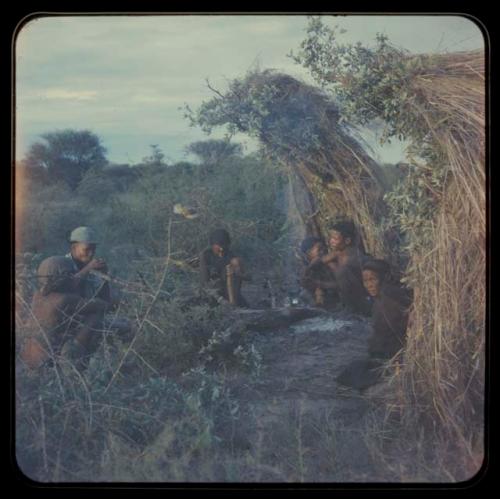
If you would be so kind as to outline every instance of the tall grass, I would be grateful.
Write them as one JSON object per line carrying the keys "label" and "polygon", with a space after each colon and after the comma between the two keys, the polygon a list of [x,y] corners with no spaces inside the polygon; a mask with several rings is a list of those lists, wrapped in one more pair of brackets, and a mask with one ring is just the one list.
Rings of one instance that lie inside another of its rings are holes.
{"label": "tall grass", "polygon": [[[208,130],[221,125],[258,137],[271,156],[287,166],[294,175],[306,184],[314,199],[317,210],[303,218],[311,232],[324,233],[329,220],[338,216],[351,218],[360,228],[367,251],[396,263],[407,261],[404,280],[414,293],[403,363],[395,378],[396,389],[390,391],[386,405],[399,407],[403,419],[406,438],[411,434],[418,440],[421,428],[425,428],[427,442],[436,461],[450,460],[446,469],[454,480],[468,479],[477,469],[483,453],[485,359],[486,249],[485,89],[484,56],[483,50],[440,55],[412,55],[390,46],[384,36],[378,37],[379,47],[376,51],[360,46],[336,46],[336,34],[314,19],[298,61],[307,66],[323,87],[332,91],[333,95],[288,76],[271,71],[255,71],[230,83],[228,91],[203,104],[190,119]],[[384,183],[379,167],[353,138],[334,100],[339,94],[342,98],[343,106],[363,123],[375,118],[386,120],[386,135],[404,137],[412,143],[407,150],[407,171],[402,180],[393,190],[384,193]],[[387,241],[385,229],[391,226],[403,235],[404,248],[396,247]]]}
{"label": "tall grass", "polygon": [[420,98],[412,103],[415,113],[425,117],[428,108],[432,108],[434,119],[428,123],[434,146],[444,157],[448,178],[442,190],[426,244],[416,245],[407,274],[415,292],[415,297],[402,378],[409,409],[418,407],[418,412],[439,421],[440,435],[436,444],[449,449],[452,441],[457,447],[462,464],[461,471],[455,473],[455,479],[467,479],[478,470],[483,452],[485,369],[486,266],[485,102],[484,53],[478,52],[452,54],[435,58],[427,72],[416,77],[413,83],[413,90]]}

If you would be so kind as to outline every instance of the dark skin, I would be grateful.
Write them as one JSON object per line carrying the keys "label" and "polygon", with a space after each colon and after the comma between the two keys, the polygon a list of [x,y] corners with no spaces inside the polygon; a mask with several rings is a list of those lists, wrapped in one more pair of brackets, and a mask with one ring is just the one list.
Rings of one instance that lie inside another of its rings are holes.
{"label": "dark skin", "polygon": [[369,358],[353,362],[337,377],[337,381],[341,384],[362,390],[380,380],[381,373],[379,367],[385,362],[396,355],[399,350],[404,346],[406,329],[408,322],[408,308],[410,304],[408,293],[400,287],[386,282],[387,272],[378,270],[365,268],[362,272],[363,285],[368,293],[374,300],[372,311],[372,322],[373,332],[368,341]]}
{"label": "dark skin", "polygon": [[[239,257],[235,257],[230,260],[228,268],[226,269],[227,275],[233,275],[238,277],[244,280],[249,280],[249,276],[245,275],[242,259]],[[211,247],[214,254],[215,255],[222,258],[226,252],[225,248],[217,244],[213,244]]]}
{"label": "dark skin", "polygon": [[[227,276],[233,275],[233,283],[235,294],[241,299],[241,286],[243,280],[251,280],[245,271],[243,262],[240,257],[234,257],[229,260],[224,268],[222,267],[215,272],[218,276],[214,277],[213,260],[210,264],[205,250],[200,257],[200,276],[202,285],[207,285],[211,279],[215,278],[218,282],[219,293],[225,298],[228,299],[226,295],[226,282]],[[209,249],[213,256],[221,259],[221,262],[215,262],[218,265],[222,265],[222,259],[229,253],[229,249],[218,244],[212,244]],[[220,270],[219,274],[216,273]]]}
{"label": "dark skin", "polygon": [[315,304],[322,307],[325,303],[325,290],[332,290],[337,288],[337,283],[333,280],[328,280],[320,277],[323,273],[316,272],[322,262],[322,258],[326,251],[325,247],[321,242],[317,242],[307,253],[306,256],[309,263],[304,272],[301,282],[302,286],[307,289],[313,295]]}
{"label": "dark skin", "polygon": [[62,290],[52,292],[45,296],[35,292],[33,300],[33,313],[42,327],[48,332],[51,342],[57,353],[64,342],[70,330],[74,330],[74,338],[83,346],[89,350],[93,349],[93,329],[97,326],[108,307],[108,303],[100,299],[85,300],[76,294]]}
{"label": "dark skin", "polygon": [[81,280],[92,271],[107,272],[107,265],[103,259],[95,258],[96,245],[74,241],[71,246],[71,256],[81,270],[65,279],[59,282],[56,287],[48,293],[36,292],[33,299],[33,312],[39,323],[48,334],[54,349],[57,354],[66,340],[72,337],[88,351],[92,352],[97,345],[98,335],[95,334],[95,329],[101,326],[103,317],[110,304],[108,292],[99,293],[99,297],[88,299],[83,298],[80,293]]}
{"label": "dark skin", "polygon": [[388,283],[384,281],[384,276],[371,269],[363,269],[363,282],[367,292],[375,299],[372,312],[373,320],[373,333],[369,341],[369,351],[371,356],[383,359],[392,357],[400,350],[404,343],[405,334],[408,323],[408,313],[409,301],[407,296],[404,291],[397,286]]}
{"label": "dark skin", "polygon": [[71,246],[71,254],[73,258],[81,268],[79,272],[74,277],[83,277],[91,271],[96,270],[103,273],[107,273],[108,269],[107,265],[104,259],[100,258],[95,258],[96,245],[82,242],[74,242]]}
{"label": "dark skin", "polygon": [[214,244],[211,246],[213,254],[219,257],[223,257],[225,252],[225,251],[224,247],[218,244]]}
{"label": "dark skin", "polygon": [[380,293],[381,285],[381,280],[378,274],[372,270],[366,269],[362,271],[363,284],[369,295],[373,297],[377,297]]}
{"label": "dark skin", "polygon": [[368,313],[367,294],[363,286],[362,281],[359,258],[359,253],[352,243],[352,238],[343,234],[336,230],[331,230],[329,234],[328,245],[329,243],[329,252],[325,255],[314,260],[311,265],[322,263],[328,266],[332,271],[335,276],[335,283],[330,284],[336,286],[339,292],[342,301],[353,311],[359,313]]}
{"label": "dark skin", "polygon": [[[107,275],[108,269],[107,264],[103,258],[95,258],[96,248],[95,244],[80,242],[73,242],[71,245],[71,254],[73,259],[80,269],[73,277],[75,278],[75,286],[79,286],[78,279],[83,278],[91,272],[97,271]],[[112,299],[108,296],[104,296],[107,302]]]}
{"label": "dark skin", "polygon": [[343,235],[339,232],[333,229],[329,234],[329,240],[328,242],[330,251],[322,257],[322,262],[328,265],[335,271],[346,265],[350,259],[352,247],[352,239]]}
{"label": "dark skin", "polygon": [[[226,275],[233,275],[240,278],[242,280],[250,280],[250,277],[246,275],[241,257],[233,257],[230,261],[228,266],[226,270]],[[212,244],[211,248],[214,255],[221,258],[225,255],[227,250],[223,247],[217,244]]]}

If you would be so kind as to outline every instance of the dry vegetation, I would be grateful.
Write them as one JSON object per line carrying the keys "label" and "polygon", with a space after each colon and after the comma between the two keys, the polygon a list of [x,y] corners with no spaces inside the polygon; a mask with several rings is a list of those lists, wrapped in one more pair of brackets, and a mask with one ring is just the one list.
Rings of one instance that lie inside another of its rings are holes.
{"label": "dry vegetation", "polygon": [[[118,175],[129,180],[127,189],[117,188],[118,182],[104,182],[107,191],[94,198],[91,177],[74,193],[66,186],[41,183],[19,175],[17,179],[16,234],[16,455],[22,471],[36,481],[195,481],[226,480],[231,472],[230,439],[225,430],[237,424],[238,409],[227,382],[234,370],[250,377],[259,370],[259,353],[249,344],[240,344],[241,328],[225,307],[211,308],[199,291],[195,257],[207,244],[207,232],[222,225],[231,231],[235,250],[265,265],[279,253],[283,244],[280,240],[285,219],[276,201],[284,183],[279,173],[255,157],[232,157],[219,160],[216,170],[207,171],[208,164],[185,163],[155,168],[139,165]],[[52,364],[34,372],[24,364],[18,353],[29,335],[45,336],[31,313],[31,298],[37,285],[35,271],[43,258],[52,254],[64,254],[68,249],[67,234],[81,223],[96,227],[104,240],[98,251],[109,263],[118,316],[128,318],[134,326],[132,337],[120,338],[108,328],[102,331],[104,341],[83,376],[67,362],[51,355]],[[176,202],[192,206],[199,216],[191,221],[173,213]],[[97,183],[114,178],[115,170],[99,172]],[[232,472],[237,480],[240,472]]]}
{"label": "dry vegetation", "polygon": [[[259,137],[270,161],[281,165],[294,181],[306,186],[315,204],[311,212],[302,215],[309,232],[322,234],[332,218],[352,218],[360,228],[366,251],[400,265],[404,260],[404,282],[415,291],[404,357],[381,394],[379,408],[365,430],[366,441],[382,476],[391,481],[461,481],[472,477],[483,463],[486,276],[485,82],[484,52],[410,56],[392,48],[382,40],[378,53],[343,52],[343,56],[356,60],[356,70],[312,67],[310,62],[320,60],[338,64],[338,60],[305,53],[297,59],[311,70],[325,89],[321,90],[272,71],[250,73],[190,115],[193,122],[208,130],[221,125]],[[24,463],[37,479],[172,480],[242,480],[266,476],[279,480],[300,481],[303,477],[300,417],[287,435],[297,442],[293,472],[265,468],[255,455],[231,453],[215,424],[238,425],[238,411],[228,383],[232,373],[243,370],[250,376],[259,373],[260,357],[253,345],[241,344],[241,328],[233,324],[230,334],[224,308],[216,311],[200,305],[186,307],[183,294],[195,296],[193,271],[174,265],[201,250],[188,238],[194,231],[203,234],[223,221],[248,248],[264,245],[262,259],[270,262],[269,252],[279,259],[283,220],[276,224],[267,210],[281,194],[282,177],[259,178],[260,164],[241,170],[247,179],[239,185],[231,165],[213,177],[207,190],[207,178],[196,168],[178,182],[192,182],[182,187],[172,185],[173,177],[144,176],[133,190],[112,196],[104,210],[94,211],[89,203],[86,223],[105,225],[114,244],[129,233],[155,254],[123,260],[130,264],[126,279],[148,284],[149,292],[124,297],[123,309],[138,325],[138,333],[132,344],[104,343],[95,360],[93,383],[83,382],[77,375],[61,380],[53,369],[34,380],[19,366],[18,387],[28,387],[18,393],[18,447],[28,461]],[[388,137],[399,136],[412,142],[407,157],[408,169],[401,182],[387,189],[381,169],[352,136],[347,122],[367,113],[386,122]],[[50,225],[53,234],[63,229],[54,221],[61,208],[46,201],[53,195],[48,187],[16,208],[27,217],[34,232]],[[173,236],[164,213],[174,204],[179,191],[203,214],[194,224],[174,227]],[[65,229],[70,230],[80,216],[79,207],[66,196]],[[21,302],[17,319],[21,331],[29,310]],[[36,261],[19,261],[18,272],[35,265]],[[20,282],[18,294],[29,297],[30,290]],[[233,220],[225,220],[228,206],[234,208]],[[389,229],[398,234],[398,244],[387,235]],[[243,208],[238,200],[242,189],[247,201]],[[70,433],[77,441],[61,445]],[[165,381],[165,375],[177,377],[178,382]],[[331,101],[331,92],[339,97],[340,104]],[[20,233],[19,241],[35,240]],[[233,181],[228,191],[225,178]],[[31,395],[42,388],[38,399]],[[372,77],[372,85],[361,85]],[[37,210],[37,199],[45,211]]]}
{"label": "dry vegetation", "polygon": [[[411,55],[393,47],[381,35],[377,49],[338,45],[334,34],[314,19],[301,52],[295,59],[309,69],[323,87],[321,91],[287,76],[268,71],[249,73],[245,78],[232,82],[227,93],[204,104],[191,118],[206,129],[221,125],[259,137],[270,155],[284,163],[306,183],[315,200],[317,213],[313,213],[316,223],[310,230],[324,233],[328,219],[349,217],[359,224],[368,251],[393,263],[404,262],[404,282],[415,291],[403,363],[396,371],[386,401],[388,417],[394,412],[401,423],[398,437],[393,439],[393,446],[403,449],[410,441],[429,450],[422,464],[422,476],[437,467],[447,479],[458,481],[470,478],[481,466],[484,454],[485,315],[486,311],[485,96],[484,51],[436,55]],[[346,122],[365,124],[374,119],[384,120],[386,138],[399,137],[409,141],[406,171],[402,181],[383,193],[379,168],[349,135]],[[402,246],[387,243],[387,229],[395,231]],[[337,98],[337,105],[327,98]]]}
{"label": "dry vegetation", "polygon": [[[416,96],[411,104],[417,119],[425,119],[431,139],[445,170],[445,180],[438,190],[429,186],[429,191],[436,194],[436,210],[425,241],[415,241],[407,276],[416,294],[402,379],[406,404],[410,407],[418,407],[418,412],[439,420],[444,451],[448,450],[453,441],[462,462],[462,478],[471,477],[482,463],[484,412],[486,284],[485,110],[484,55],[481,51],[436,57],[430,60],[428,70],[414,77],[410,95]],[[417,164],[417,168],[432,169],[434,164]]]}

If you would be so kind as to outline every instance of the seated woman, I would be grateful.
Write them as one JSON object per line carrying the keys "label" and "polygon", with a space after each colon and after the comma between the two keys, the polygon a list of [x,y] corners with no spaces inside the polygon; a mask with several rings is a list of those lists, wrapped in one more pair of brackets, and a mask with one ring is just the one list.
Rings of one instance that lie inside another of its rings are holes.
{"label": "seated woman", "polygon": [[315,305],[327,309],[333,309],[339,302],[339,298],[337,289],[338,285],[335,279],[333,272],[328,265],[324,264],[320,259],[326,254],[326,249],[322,240],[317,237],[311,236],[305,238],[301,244],[301,251],[305,265],[300,281],[301,286],[308,291]]}
{"label": "seated woman", "polygon": [[374,301],[372,311],[372,324],[373,332],[368,342],[368,359],[353,362],[336,378],[340,384],[361,390],[379,382],[382,374],[381,368],[386,361],[394,357],[405,346],[405,336],[408,323],[409,310],[412,300],[411,292],[392,281],[389,265],[382,260],[370,259],[364,262],[362,266],[363,283],[367,291]]}
{"label": "seated woman", "polygon": [[408,314],[412,299],[411,293],[405,288],[391,281],[389,265],[385,261],[374,259],[363,262],[362,269],[363,283],[367,291],[374,300],[372,312],[373,333],[369,341],[369,353],[371,357],[384,360],[392,358],[405,344],[405,335],[408,322]]}
{"label": "seated woman", "polygon": [[241,292],[242,281],[248,279],[243,269],[243,263],[241,258],[236,256],[230,249],[231,243],[229,233],[224,229],[216,229],[209,234],[209,247],[204,250],[200,255],[200,278],[202,286],[215,289],[218,295],[232,304],[242,307],[249,307]]}

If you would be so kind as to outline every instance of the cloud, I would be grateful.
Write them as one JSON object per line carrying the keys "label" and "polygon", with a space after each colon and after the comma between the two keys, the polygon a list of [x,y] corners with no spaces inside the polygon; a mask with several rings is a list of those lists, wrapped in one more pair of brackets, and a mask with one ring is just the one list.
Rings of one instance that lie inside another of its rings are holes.
{"label": "cloud", "polygon": [[70,90],[62,88],[50,88],[40,93],[41,97],[44,98],[54,100],[81,100],[86,101],[95,99],[97,95],[97,91],[87,90]]}
{"label": "cloud", "polygon": [[[109,146],[110,158],[125,158],[125,152],[135,160],[146,154],[149,143],[163,143],[171,156],[179,155],[186,144],[201,137],[201,131],[189,127],[178,108],[187,102],[194,110],[204,100],[214,96],[204,83],[207,77],[211,85],[224,93],[230,80],[241,76],[258,63],[261,68],[273,68],[312,83],[309,73],[286,56],[292,49],[296,52],[305,35],[306,16],[276,15],[197,15],[159,16],[73,16],[44,17],[29,23],[20,31],[16,44],[16,100],[17,150],[21,157],[33,138],[44,132],[60,128],[93,129]],[[339,24],[349,30],[340,41],[372,43],[377,32],[385,32],[393,42],[415,52],[440,49],[457,50],[480,45],[482,41],[479,31],[469,20],[455,16],[440,17],[424,16],[324,16],[327,24]]]}

